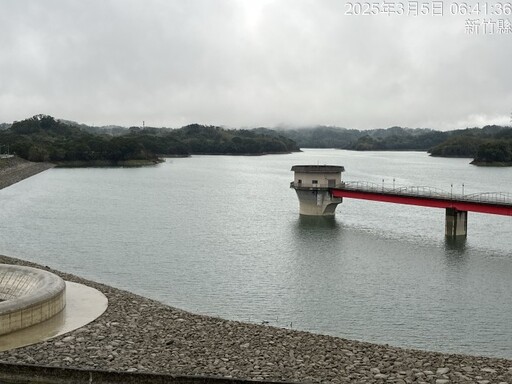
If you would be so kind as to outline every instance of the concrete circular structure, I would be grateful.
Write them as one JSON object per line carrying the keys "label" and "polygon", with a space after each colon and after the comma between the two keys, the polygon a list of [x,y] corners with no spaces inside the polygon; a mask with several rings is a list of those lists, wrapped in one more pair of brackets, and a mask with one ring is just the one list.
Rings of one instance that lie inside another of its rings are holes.
{"label": "concrete circular structure", "polygon": [[39,269],[28,267],[12,265],[0,264],[0,335],[6,334],[41,323],[51,318],[61,312],[64,308],[66,304],[66,285],[63,279],[52,273]]}

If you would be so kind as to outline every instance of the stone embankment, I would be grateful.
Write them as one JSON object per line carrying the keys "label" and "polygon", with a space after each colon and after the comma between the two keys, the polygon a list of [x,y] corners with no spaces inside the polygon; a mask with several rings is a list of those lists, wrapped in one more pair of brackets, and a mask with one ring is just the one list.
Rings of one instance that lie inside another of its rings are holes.
{"label": "stone embankment", "polygon": [[[38,344],[0,353],[0,368],[10,363],[111,371],[161,373],[177,375],[193,375],[274,381],[286,381],[322,383],[428,383],[437,384],[460,383],[512,383],[512,360],[438,353],[398,348],[291,330],[243,323],[189,313],[131,293],[82,279],[69,274],[53,271],[65,279],[91,286],[103,292],[109,298],[109,307],[103,315],[93,322],[75,331]],[[0,257],[0,262],[33,266],[37,265],[6,257]]]}
{"label": "stone embankment", "polygon": [[14,157],[0,158],[0,189],[7,187],[20,181],[35,175],[48,169],[54,167],[54,165],[49,163],[36,163],[27,161],[15,156]]}

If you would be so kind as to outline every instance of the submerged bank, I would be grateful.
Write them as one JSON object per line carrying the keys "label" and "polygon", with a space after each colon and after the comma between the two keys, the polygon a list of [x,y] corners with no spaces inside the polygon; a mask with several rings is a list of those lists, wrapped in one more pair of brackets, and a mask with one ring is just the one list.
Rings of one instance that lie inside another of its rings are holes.
{"label": "submerged bank", "polygon": [[[391,347],[292,330],[232,321],[189,313],[134,294],[57,271],[52,271],[66,280],[86,284],[102,291],[109,298],[109,306],[106,312],[94,322],[67,334],[38,344],[0,353],[0,369],[8,369],[8,363],[109,371],[157,373],[179,375],[197,375],[280,381],[317,382],[330,382],[334,383],[355,382],[433,383],[470,382],[489,383],[512,382],[512,360],[438,353]],[[0,262],[45,268],[35,264],[0,255]]]}
{"label": "submerged bank", "polygon": [[104,160],[77,161],[62,161],[56,163],[56,167],[63,168],[80,168],[103,167],[132,167],[130,168],[149,166],[155,165],[165,161],[164,159],[160,158],[154,158],[156,159],[138,160],[112,161]]}
{"label": "submerged bank", "polygon": [[15,156],[0,158],[0,189],[2,189],[51,168],[56,165],[49,163],[37,163],[28,161]]}

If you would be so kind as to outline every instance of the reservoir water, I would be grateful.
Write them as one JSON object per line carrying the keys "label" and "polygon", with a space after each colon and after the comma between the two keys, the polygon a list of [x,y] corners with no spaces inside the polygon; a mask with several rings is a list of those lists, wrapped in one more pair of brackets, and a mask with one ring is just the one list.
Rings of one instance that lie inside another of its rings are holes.
{"label": "reservoir water", "polygon": [[386,185],[427,185],[458,193],[512,191],[512,170],[508,168],[481,168],[470,165],[468,159],[433,158],[422,152],[356,152],[337,150],[305,150],[300,153],[254,157],[206,156],[170,159],[154,167],[130,169],[118,168],[52,169],[0,191],[0,253],[28,260],[137,293],[189,311],[243,321],[260,323],[391,345],[439,351],[512,358],[512,255],[511,248],[512,218],[469,212],[468,239],[454,243],[444,238],[444,210],[345,199],[337,208],[335,221],[306,220],[298,215],[298,202],[294,190],[288,187],[293,175],[289,168],[296,164],[332,164],[345,166],[344,180],[364,180]]}

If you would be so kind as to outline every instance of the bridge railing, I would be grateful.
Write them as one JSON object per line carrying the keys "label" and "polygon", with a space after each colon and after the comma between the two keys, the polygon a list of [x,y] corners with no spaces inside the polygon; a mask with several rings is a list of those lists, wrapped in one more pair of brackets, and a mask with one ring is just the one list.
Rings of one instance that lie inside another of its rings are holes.
{"label": "bridge railing", "polygon": [[410,196],[419,197],[452,200],[474,202],[489,204],[512,205],[512,194],[504,192],[489,192],[470,194],[458,194],[446,191],[438,188],[426,186],[395,186],[391,187],[387,186],[383,183],[381,184],[363,181],[348,181],[341,184],[335,188],[343,189],[394,195]]}
{"label": "bridge railing", "polygon": [[463,196],[465,200],[486,203],[490,203],[503,204],[512,205],[512,194],[504,192],[487,192],[483,193],[471,194]]}
{"label": "bridge railing", "polygon": [[290,184],[290,188],[306,189],[310,189],[314,190],[315,189],[324,189],[326,190],[332,188],[343,188],[345,184],[343,182],[341,183],[337,183],[333,185],[325,184],[326,183],[321,184],[301,183],[296,183],[295,181],[291,181]]}

